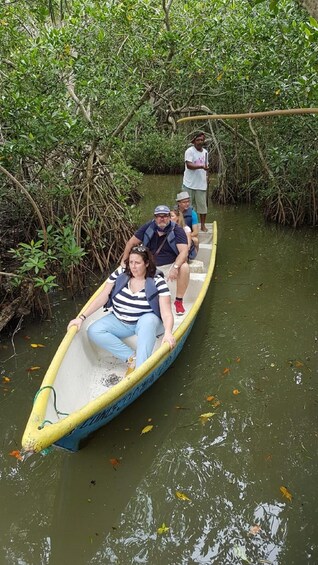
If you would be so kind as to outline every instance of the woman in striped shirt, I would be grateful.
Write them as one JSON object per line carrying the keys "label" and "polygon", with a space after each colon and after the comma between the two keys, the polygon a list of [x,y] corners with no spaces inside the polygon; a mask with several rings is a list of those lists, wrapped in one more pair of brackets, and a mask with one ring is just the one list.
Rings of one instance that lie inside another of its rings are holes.
{"label": "woman in striped shirt", "polygon": [[[102,291],[79,317],[69,323],[68,328],[75,324],[80,329],[83,320],[107,303],[110,297],[113,312],[95,321],[88,329],[88,335],[91,340],[100,347],[109,351],[115,356],[128,364],[127,374],[142,364],[152,353],[155,342],[157,336],[163,335],[162,343],[169,343],[171,350],[175,345],[175,340],[172,332],[174,320],[171,308],[171,295],[165,280],[156,273],[156,268],[153,257],[149,250],[141,244],[132,248],[126,263],[126,269],[120,267],[109,276]],[[137,349],[135,353],[122,339],[137,334]]]}

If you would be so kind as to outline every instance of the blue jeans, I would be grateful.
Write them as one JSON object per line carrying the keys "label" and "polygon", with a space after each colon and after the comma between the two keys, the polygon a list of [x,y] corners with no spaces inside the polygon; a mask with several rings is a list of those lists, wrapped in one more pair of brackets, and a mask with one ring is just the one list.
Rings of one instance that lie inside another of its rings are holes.
{"label": "blue jeans", "polygon": [[103,349],[107,350],[116,357],[126,362],[128,358],[135,355],[135,352],[121,340],[137,334],[136,367],[140,366],[152,353],[157,335],[164,334],[164,328],[160,319],[153,313],[147,313],[142,315],[136,323],[130,324],[120,321],[112,312],[108,315],[104,316],[90,325],[87,331],[90,340]]}

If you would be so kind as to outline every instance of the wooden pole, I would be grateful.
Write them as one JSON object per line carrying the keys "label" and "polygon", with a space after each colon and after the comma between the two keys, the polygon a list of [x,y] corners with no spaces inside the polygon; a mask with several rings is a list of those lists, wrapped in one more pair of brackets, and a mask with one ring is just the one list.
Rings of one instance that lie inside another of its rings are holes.
{"label": "wooden pole", "polygon": [[293,115],[296,114],[318,114],[318,108],[297,108],[293,109],[277,110],[272,110],[268,111],[247,113],[229,114],[208,114],[204,115],[190,116],[178,119],[176,123],[181,123],[189,121],[228,119],[256,118],[271,116]]}

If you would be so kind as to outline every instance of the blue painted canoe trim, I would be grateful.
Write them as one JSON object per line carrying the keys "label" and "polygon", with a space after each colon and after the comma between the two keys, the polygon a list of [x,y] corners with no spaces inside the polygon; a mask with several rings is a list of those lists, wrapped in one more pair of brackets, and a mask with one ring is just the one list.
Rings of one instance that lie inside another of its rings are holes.
{"label": "blue painted canoe trim", "polygon": [[115,402],[88,419],[75,429],[69,434],[59,439],[54,445],[58,446],[71,451],[78,451],[80,448],[80,442],[98,429],[106,424],[115,417],[142,394],[146,390],[165,372],[174,361],[179,354],[183,347],[184,343],[188,336],[195,320],[194,319],[176,346],[170,353],[168,357],[161,363],[138,384]]}

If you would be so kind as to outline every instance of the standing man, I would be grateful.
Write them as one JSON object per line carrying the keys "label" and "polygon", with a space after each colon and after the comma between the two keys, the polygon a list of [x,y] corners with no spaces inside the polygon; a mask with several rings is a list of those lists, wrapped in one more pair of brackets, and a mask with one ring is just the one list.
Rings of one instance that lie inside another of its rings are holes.
{"label": "standing man", "polygon": [[139,228],[126,244],[121,263],[125,267],[125,261],[129,256],[131,249],[142,244],[150,250],[154,257],[156,265],[162,270],[168,281],[176,281],[176,298],[174,304],[177,315],[183,315],[185,311],[183,304],[183,298],[189,283],[188,246],[188,242],[186,234],[183,228],[171,221],[169,207],[165,205],[158,205],[154,211],[154,218]]}
{"label": "standing man", "polygon": [[184,221],[187,226],[191,229],[191,238],[193,242],[197,250],[199,246],[199,240],[198,236],[199,232],[199,223],[198,216],[196,212],[190,205],[190,196],[188,192],[184,191],[177,194],[176,203],[177,201],[178,208],[183,215]]}
{"label": "standing man", "polygon": [[201,229],[204,233],[208,231],[205,224],[206,220],[207,208],[206,196],[207,190],[208,155],[207,151],[203,146],[205,142],[205,134],[202,132],[197,132],[191,140],[192,145],[185,152],[185,169],[183,179],[183,189],[189,193],[191,199],[195,204],[196,209],[200,217]]}

